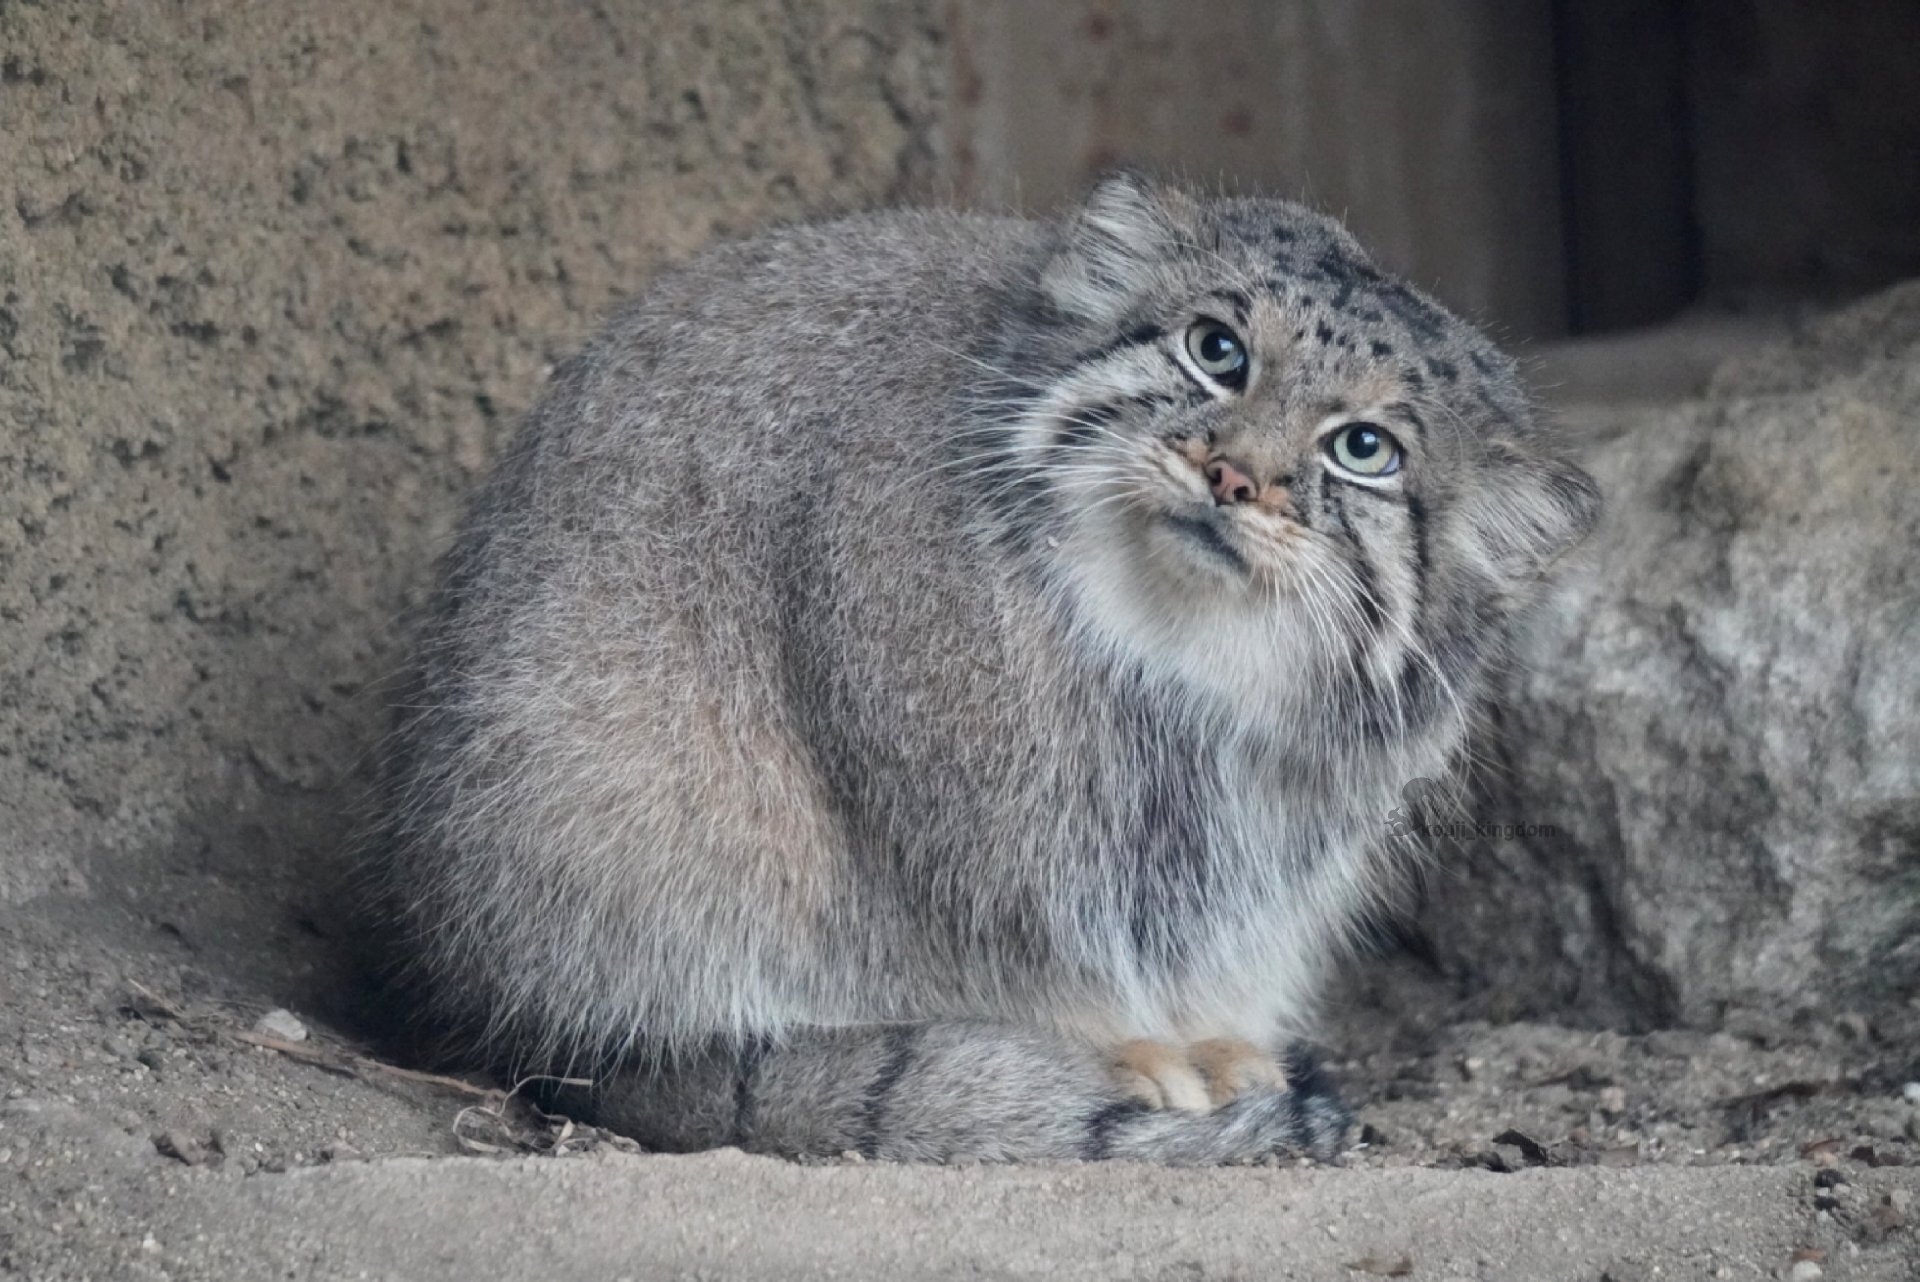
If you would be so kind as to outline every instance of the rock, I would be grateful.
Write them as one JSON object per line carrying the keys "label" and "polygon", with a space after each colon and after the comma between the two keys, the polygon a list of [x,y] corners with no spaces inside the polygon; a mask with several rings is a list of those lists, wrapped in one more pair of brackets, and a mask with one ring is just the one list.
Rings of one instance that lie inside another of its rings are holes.
{"label": "rock", "polygon": [[1710,1026],[1742,1010],[1780,1019],[1844,1010],[1883,1029],[1914,1017],[1904,1001],[1920,981],[1920,627],[1920,281],[1877,296],[1818,325],[1801,341],[1723,369],[1705,399],[1661,410],[1622,411],[1587,459],[1606,492],[1610,511],[1587,554],[1523,640],[1493,743],[1477,820],[1536,831],[1439,854],[1452,868],[1432,881],[1421,924],[1443,965],[1513,1015],[1579,1009],[1583,1017]]}
{"label": "rock", "polygon": [[156,1150],[189,1166],[199,1166],[207,1164],[212,1156],[212,1150],[188,1133],[179,1129],[170,1129],[157,1135],[152,1139]]}
{"label": "rock", "polygon": [[304,1023],[291,1012],[283,1008],[274,1008],[263,1015],[254,1023],[253,1032],[287,1042],[302,1042],[308,1038],[308,1030]]}

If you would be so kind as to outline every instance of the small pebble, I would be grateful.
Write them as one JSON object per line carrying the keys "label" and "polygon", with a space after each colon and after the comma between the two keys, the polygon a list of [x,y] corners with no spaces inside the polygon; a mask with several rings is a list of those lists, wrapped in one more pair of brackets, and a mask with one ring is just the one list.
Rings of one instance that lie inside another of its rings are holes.
{"label": "small pebble", "polygon": [[1626,1094],[1624,1088],[1617,1086],[1609,1086],[1598,1091],[1597,1102],[1602,1110],[1612,1113],[1624,1112],[1626,1107]]}
{"label": "small pebble", "polygon": [[1906,1102],[1916,1106],[1920,1106],[1920,1081],[1910,1081],[1905,1084],[1902,1090],[1902,1095]]}
{"label": "small pebble", "polygon": [[262,1035],[273,1037],[286,1042],[302,1042],[308,1038],[308,1031],[304,1023],[291,1012],[283,1008],[275,1008],[262,1015],[254,1026],[254,1031]]}
{"label": "small pebble", "polygon": [[1811,1260],[1801,1260],[1792,1265],[1788,1276],[1791,1282],[1815,1282],[1824,1277],[1824,1272],[1819,1264]]}
{"label": "small pebble", "polygon": [[189,1166],[199,1166],[208,1162],[210,1156],[205,1146],[186,1132],[174,1128],[155,1136],[152,1141],[158,1151]]}

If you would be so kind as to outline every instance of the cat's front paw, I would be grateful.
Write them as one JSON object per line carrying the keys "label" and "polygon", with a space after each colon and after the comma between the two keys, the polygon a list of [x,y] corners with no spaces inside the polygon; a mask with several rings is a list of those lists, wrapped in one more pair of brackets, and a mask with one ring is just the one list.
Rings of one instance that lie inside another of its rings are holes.
{"label": "cat's front paw", "polygon": [[1123,1043],[1113,1051],[1111,1067],[1114,1083],[1122,1096],[1157,1110],[1208,1112],[1252,1091],[1263,1089],[1285,1090],[1289,1079],[1282,1064],[1255,1044],[1241,1039],[1217,1038],[1181,1045],[1141,1039]]}
{"label": "cat's front paw", "polygon": [[1112,1051],[1110,1071],[1114,1085],[1123,1098],[1137,1101],[1150,1109],[1189,1112],[1208,1112],[1213,1106],[1207,1084],[1182,1047],[1163,1042],[1135,1039],[1121,1044]]}
{"label": "cat's front paw", "polygon": [[1234,1038],[1216,1038],[1193,1043],[1186,1048],[1189,1060],[1206,1083],[1210,1102],[1216,1108],[1258,1089],[1286,1090],[1290,1083],[1283,1064],[1251,1042]]}

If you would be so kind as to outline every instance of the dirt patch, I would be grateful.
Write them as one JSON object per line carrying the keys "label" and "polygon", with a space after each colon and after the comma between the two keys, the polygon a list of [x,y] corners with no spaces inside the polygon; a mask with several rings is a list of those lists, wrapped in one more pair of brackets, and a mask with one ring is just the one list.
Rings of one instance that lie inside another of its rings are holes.
{"label": "dirt patch", "polygon": [[[440,1265],[411,1276],[455,1276],[494,1222],[535,1193],[618,1206],[627,1194],[696,1199],[712,1213],[673,1232],[637,1211],[618,1232],[553,1211],[535,1215],[555,1276],[572,1276],[587,1242],[607,1251],[681,1250],[724,1276],[794,1269],[880,1277],[894,1263],[930,1277],[970,1261],[995,1273],[1096,1262],[1107,1277],[1332,1276],[1320,1268],[1370,1261],[1357,1275],[1430,1277],[1441,1260],[1484,1278],[1641,1278],[1664,1260],[1683,1277],[1784,1275],[1800,1251],[1841,1277],[1905,1279],[1920,1258],[1920,1103],[1904,1095],[1914,1052],[1847,1016],[1791,1036],[1665,1031],[1636,1036],[1539,1024],[1462,1020],[1434,982],[1403,964],[1374,976],[1403,1002],[1426,991],[1425,1014],[1388,1018],[1357,983],[1329,1031],[1329,1062],[1363,1121],[1362,1143],[1330,1169],[1287,1160],[1284,1187],[1241,1173],[1066,1166],[968,1175],[877,1170],[861,1189],[870,1206],[915,1196],[930,1203],[917,1237],[895,1215],[854,1211],[833,1235],[784,1213],[844,1185],[771,1159],[685,1159],[641,1154],[630,1141],[540,1113],[482,1078],[438,1081],[398,1064],[307,1012],[291,1011],[308,1036],[289,1042],[286,1023],[259,1025],[276,1001],[258,987],[203,969],[183,943],[96,912],[0,923],[0,1276],[95,1276],[112,1260],[177,1277],[219,1277],[266,1260],[304,1259],[315,1278],[395,1266],[421,1237],[389,1219],[448,1233]],[[1298,1272],[1233,1273],[1252,1236],[1293,1215],[1311,1239]],[[1056,1205],[1061,1233],[1045,1240],[992,1226],[992,1209],[1031,1195]],[[1485,1248],[1491,1206],[1515,1244],[1546,1234],[1533,1257]],[[1582,1210],[1612,1200],[1638,1209],[1597,1225]],[[220,1226],[208,1240],[204,1223],[182,1244],[184,1205]],[[1417,1172],[1419,1198],[1402,1207],[1390,1180]],[[1116,1257],[1109,1236],[1146,1233],[1151,1243]],[[1435,1209],[1458,1198],[1483,1218],[1452,1222]],[[336,1212],[357,1198],[379,1209],[345,1223]],[[171,1225],[165,1244],[141,1251],[149,1227]],[[1325,1237],[1326,1227],[1370,1235],[1348,1245]],[[545,1164],[578,1164],[578,1176],[548,1177]],[[778,1186],[783,1203],[756,1202],[761,1185]],[[1578,1245],[1552,1257],[1553,1232]]]}

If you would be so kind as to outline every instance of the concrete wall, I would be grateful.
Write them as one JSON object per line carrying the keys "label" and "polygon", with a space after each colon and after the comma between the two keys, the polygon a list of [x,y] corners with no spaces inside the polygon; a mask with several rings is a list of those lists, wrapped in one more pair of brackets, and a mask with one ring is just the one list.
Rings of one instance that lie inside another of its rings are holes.
{"label": "concrete wall", "polygon": [[335,0],[312,4],[0,3],[0,813],[0,906],[62,888],[119,898],[209,948],[226,939],[274,940],[318,924],[380,716],[371,686],[398,664],[394,629],[468,489],[544,375],[616,295],[721,233],[902,193],[927,174],[940,78],[936,32],[915,0],[834,3],[486,3],[473,0]]}
{"label": "concrete wall", "polygon": [[1069,0],[1041,5],[1015,0],[955,0],[949,7],[954,96],[947,124],[953,188],[962,199],[1046,209],[1116,161],[1148,165],[1195,181],[1302,198],[1345,218],[1380,258],[1466,313],[1521,337],[1557,335],[1566,322],[1551,8],[1534,0],[1462,0],[1417,4],[1396,0],[1209,0]]}

